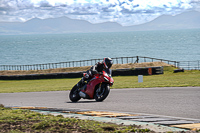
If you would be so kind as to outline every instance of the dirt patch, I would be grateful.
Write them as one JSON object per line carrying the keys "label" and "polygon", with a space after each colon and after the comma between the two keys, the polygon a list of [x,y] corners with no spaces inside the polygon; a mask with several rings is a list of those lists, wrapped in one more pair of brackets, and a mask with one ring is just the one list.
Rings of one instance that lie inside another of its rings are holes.
{"label": "dirt patch", "polygon": [[[73,72],[83,71],[87,71],[92,66],[86,66],[84,67],[75,67],[63,68],[53,69],[41,70],[37,70],[21,71],[10,71],[12,70],[8,71],[0,71],[0,75],[22,75],[39,74],[56,73]],[[131,68],[148,67],[165,66],[172,66],[168,64],[163,62],[146,62],[144,63],[137,63],[121,64],[114,64],[111,69],[116,69]]]}

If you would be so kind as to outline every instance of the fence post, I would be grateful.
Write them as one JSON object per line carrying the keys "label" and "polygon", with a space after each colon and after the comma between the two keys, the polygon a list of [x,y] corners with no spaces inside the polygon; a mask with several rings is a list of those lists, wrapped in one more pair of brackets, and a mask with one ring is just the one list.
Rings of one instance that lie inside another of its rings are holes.
{"label": "fence post", "polygon": [[[26,65],[0,65],[0,71],[5,70],[38,70],[51,69],[70,67],[76,67],[80,66],[80,67],[84,66],[88,65],[87,66],[91,64],[92,65],[98,61],[100,61],[100,59],[92,59],[90,60],[71,61],[67,62],[53,63],[40,64]],[[113,61],[117,61],[113,63],[120,64],[129,63],[129,61],[133,63],[139,63],[140,58],[145,58],[140,60],[142,61],[140,62],[157,61],[166,62],[166,63],[174,65],[176,67],[182,67],[183,64],[182,64],[183,62],[173,61],[160,59],[148,57],[136,56],[132,57],[119,57],[113,58]],[[190,70],[193,69],[199,69],[200,71],[200,60],[196,60],[194,64],[192,61],[184,61],[184,64],[183,68]],[[134,62],[134,58],[136,58],[135,62]]]}

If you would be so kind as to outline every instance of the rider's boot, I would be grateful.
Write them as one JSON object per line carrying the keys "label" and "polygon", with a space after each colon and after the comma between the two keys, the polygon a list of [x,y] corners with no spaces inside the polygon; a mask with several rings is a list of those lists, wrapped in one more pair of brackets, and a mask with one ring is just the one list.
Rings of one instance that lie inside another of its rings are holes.
{"label": "rider's boot", "polygon": [[81,89],[82,90],[84,90],[85,92],[87,85],[88,84],[86,84],[82,86]]}
{"label": "rider's boot", "polygon": [[79,96],[82,98],[86,99],[90,99],[90,96],[85,92],[87,85],[86,83],[85,86],[84,84],[82,88],[80,88]]}
{"label": "rider's boot", "polygon": [[86,81],[87,80],[84,76],[77,84],[77,86],[78,86],[80,90],[79,95],[80,97],[85,99],[89,98],[89,95],[84,92],[80,91],[83,90],[85,91],[87,86]]}

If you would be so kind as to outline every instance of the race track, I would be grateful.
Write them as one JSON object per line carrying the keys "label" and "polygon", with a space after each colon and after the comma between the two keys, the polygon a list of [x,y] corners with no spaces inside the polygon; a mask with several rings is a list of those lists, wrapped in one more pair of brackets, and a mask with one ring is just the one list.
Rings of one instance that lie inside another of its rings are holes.
{"label": "race track", "polygon": [[107,99],[103,102],[95,102],[95,100],[83,100],[83,99],[76,103],[71,102],[68,97],[70,91],[64,91],[42,92],[35,92],[13,93],[0,93],[0,104],[7,106],[27,106],[44,107],[55,108],[72,109],[101,110],[123,112],[140,113],[169,116],[187,118],[200,119],[200,87],[172,87],[168,88],[150,88],[116,89],[112,89]]}

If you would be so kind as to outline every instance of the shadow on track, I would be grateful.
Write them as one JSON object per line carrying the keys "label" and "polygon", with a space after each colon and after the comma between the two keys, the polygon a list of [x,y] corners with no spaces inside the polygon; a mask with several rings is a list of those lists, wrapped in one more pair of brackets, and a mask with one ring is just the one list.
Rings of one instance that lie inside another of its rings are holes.
{"label": "shadow on track", "polygon": [[97,101],[84,101],[72,102],[70,101],[65,103],[78,103],[76,104],[81,103],[97,103]]}

